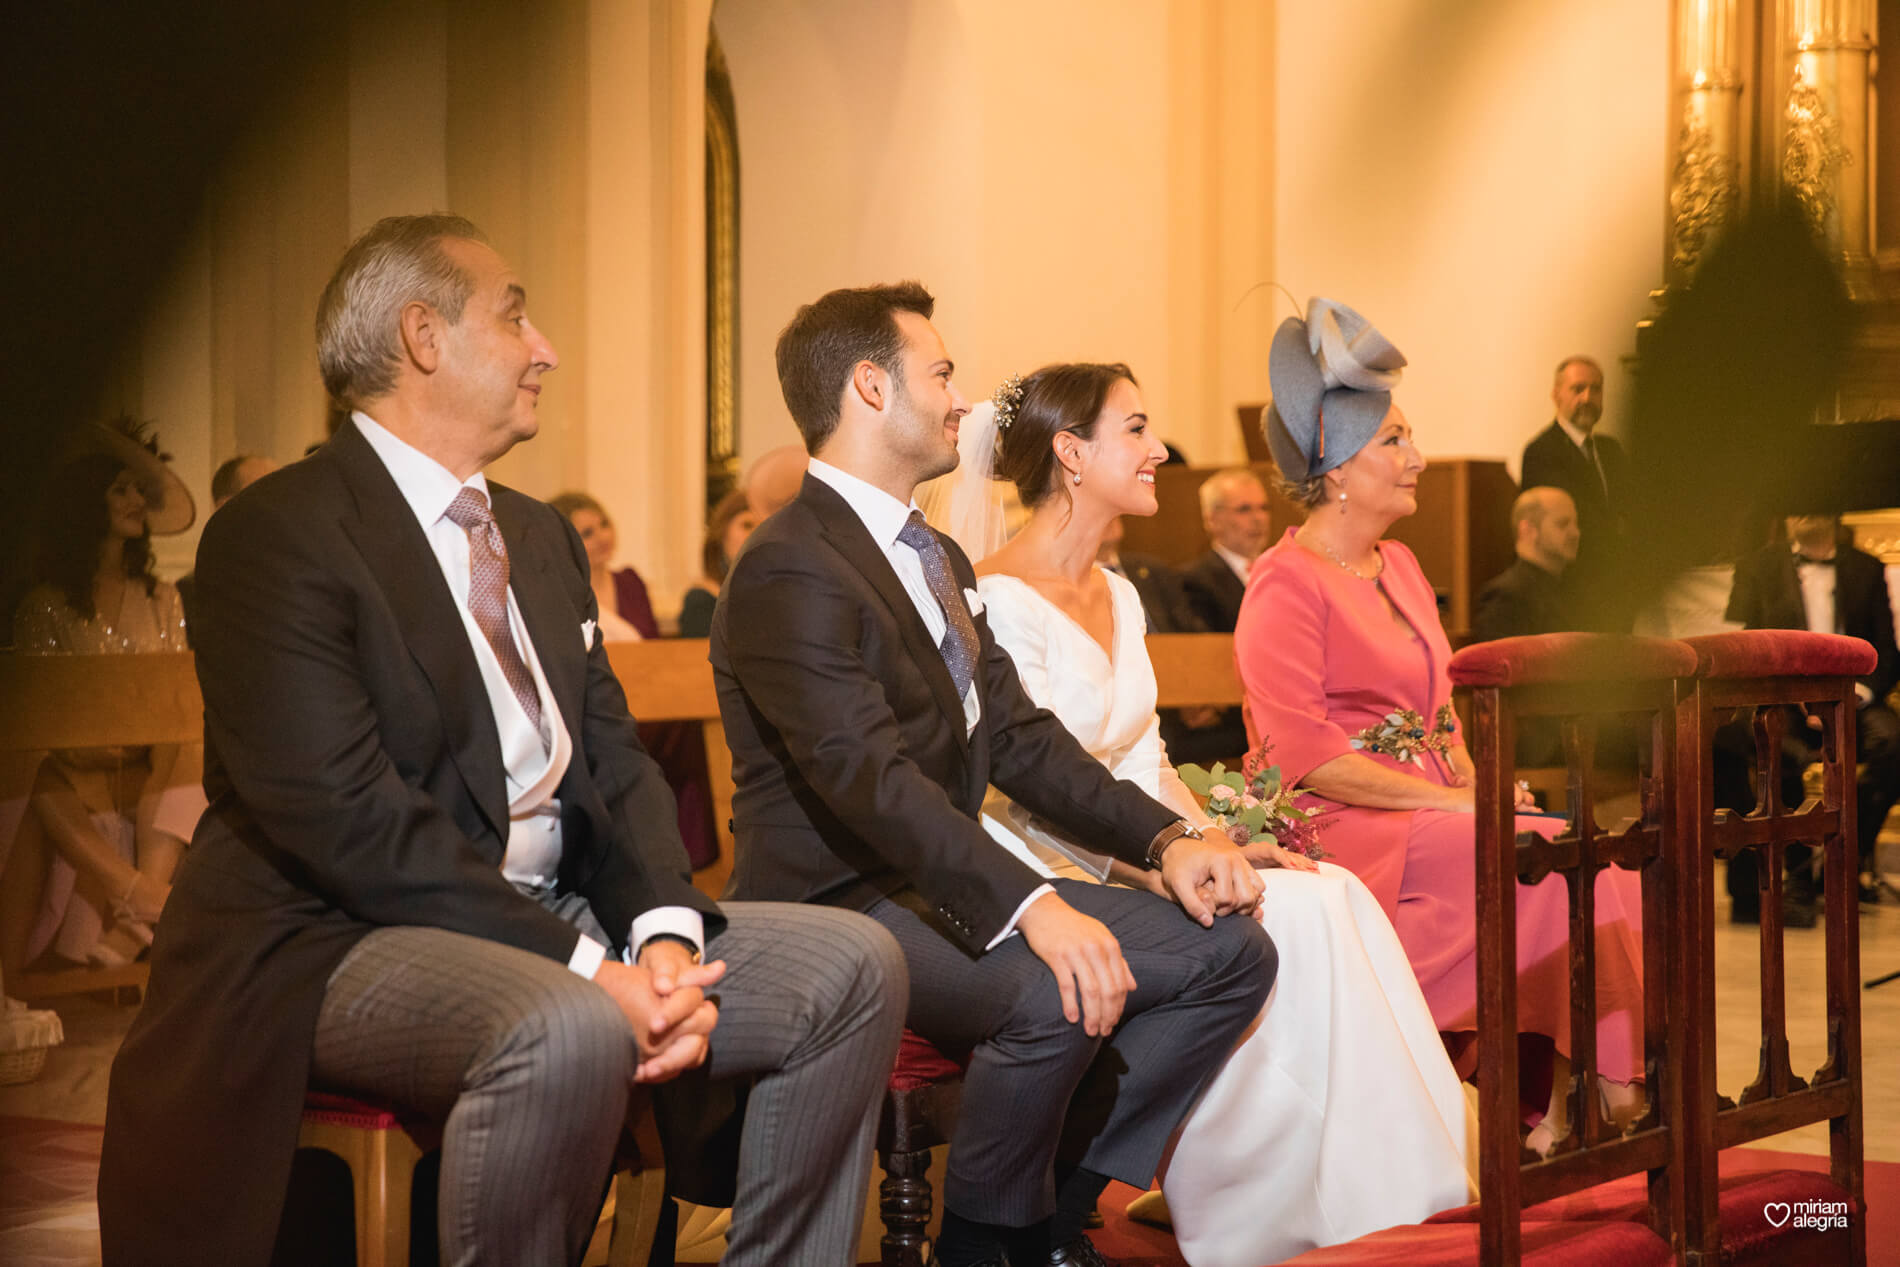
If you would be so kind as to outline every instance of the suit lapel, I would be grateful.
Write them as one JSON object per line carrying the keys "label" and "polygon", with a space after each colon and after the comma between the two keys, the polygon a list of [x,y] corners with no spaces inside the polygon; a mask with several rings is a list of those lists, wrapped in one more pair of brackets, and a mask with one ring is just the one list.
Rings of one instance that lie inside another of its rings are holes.
{"label": "suit lapel", "polygon": [[824,536],[875,589],[890,610],[918,671],[922,674],[962,748],[969,747],[963,707],[941,653],[910,596],[885,555],[848,503],[826,484],[807,475],[800,496],[820,519]]}
{"label": "suit lapel", "polygon": [[395,619],[409,653],[432,685],[455,764],[473,801],[501,841],[507,838],[506,786],[498,733],[481,675],[454,600],[426,537],[386,468],[352,422],[345,422],[325,447],[335,457],[354,496],[356,516],[342,525],[367,563]]}

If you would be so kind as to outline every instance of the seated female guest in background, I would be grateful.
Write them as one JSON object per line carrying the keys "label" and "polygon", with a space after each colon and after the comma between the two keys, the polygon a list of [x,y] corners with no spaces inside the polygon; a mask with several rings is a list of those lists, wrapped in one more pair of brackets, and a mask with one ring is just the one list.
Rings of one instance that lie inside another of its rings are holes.
{"label": "seated female guest in background", "polygon": [[[1341,864],[1356,871],[1391,917],[1457,1065],[1467,1077],[1475,1067],[1476,959],[1473,766],[1450,705],[1449,650],[1430,583],[1405,545],[1381,539],[1394,522],[1417,511],[1417,480],[1425,465],[1405,416],[1390,400],[1405,358],[1357,313],[1330,300],[1314,299],[1305,322],[1290,317],[1275,334],[1269,365],[1274,402],[1263,424],[1287,494],[1306,509],[1306,519],[1254,563],[1234,644],[1252,728],[1273,738],[1283,772],[1326,802],[1325,838]],[[1598,1056],[1607,1079],[1598,1089],[1619,1119],[1639,1109],[1642,1065],[1640,889],[1634,875],[1607,867],[1597,881]],[[1520,1027],[1531,1036],[1519,1048],[1546,1057],[1524,1071],[1526,1087],[1541,1087],[1550,1049],[1569,1051],[1566,888],[1561,876],[1517,889]],[[1561,820],[1536,814],[1527,792],[1520,792],[1518,828],[1554,836]],[[1423,720],[1412,727],[1389,724],[1387,715],[1408,709]],[[1552,1127],[1540,1123],[1530,1145],[1548,1149]]]}
{"label": "seated female guest in background", "polygon": [[[1250,1267],[1426,1216],[1466,1200],[1466,1103],[1401,946],[1380,906],[1349,871],[1284,851],[1268,835],[1245,846],[1264,876],[1263,922],[1279,950],[1280,974],[1261,1018],[1220,1070],[1181,1129],[1163,1178],[1166,1201],[1183,1254],[1194,1267]],[[1035,703],[1052,711],[1104,765],[1207,830],[1218,831],[1170,764],[1161,740],[1141,599],[1132,583],[1096,564],[1103,537],[1122,514],[1152,515],[1158,510],[1152,474],[1167,452],[1149,427],[1138,386],[1125,365],[1070,364],[1045,367],[965,418],[959,435],[962,461],[941,513],[977,565],[981,610]],[[984,810],[984,826],[1003,847],[1046,875],[1153,886],[1153,874],[1132,872],[1067,839],[992,788]],[[1030,518],[999,550],[1006,512],[989,474],[992,465],[1013,484]]]}
{"label": "seated female guest in background", "polygon": [[708,637],[719,590],[742,544],[759,521],[749,503],[747,493],[742,489],[735,489],[722,498],[711,511],[702,548],[703,579],[685,592],[679,623],[680,637]]}
{"label": "seated female guest in background", "polygon": [[[83,962],[102,967],[128,964],[149,946],[184,845],[160,826],[160,803],[178,754],[175,746],[55,751],[42,762],[0,880],[0,969],[13,978],[33,963],[51,969]],[[17,649],[28,655],[105,655],[187,650],[179,592],[154,574],[150,535],[184,531],[196,515],[189,493],[155,451],[138,441],[134,423],[90,429],[86,452],[57,469],[46,489],[36,584],[25,596],[13,620]]]}
{"label": "seated female guest in background", "polygon": [[568,519],[581,538],[589,559],[591,580],[599,611],[598,620],[604,642],[629,641],[661,636],[643,578],[631,566],[616,571],[611,567],[617,546],[617,536],[611,519],[597,500],[583,491],[565,491],[548,500],[550,505]]}
{"label": "seated female guest in background", "polygon": [[[581,538],[589,560],[591,582],[598,609],[597,619],[603,643],[626,642],[658,638],[660,632],[644,582],[634,568],[611,568],[618,541],[612,521],[599,502],[585,491],[565,491],[550,499],[548,504],[565,516]],[[638,725],[640,740],[660,767],[676,798],[678,827],[693,868],[708,866],[718,855],[703,731],[697,724],[689,722],[651,722]]]}

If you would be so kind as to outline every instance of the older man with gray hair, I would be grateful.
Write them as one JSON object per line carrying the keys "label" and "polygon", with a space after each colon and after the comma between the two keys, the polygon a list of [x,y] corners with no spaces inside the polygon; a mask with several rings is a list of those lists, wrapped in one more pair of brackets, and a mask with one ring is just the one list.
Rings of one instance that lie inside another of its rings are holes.
{"label": "older man with gray hair", "polygon": [[264,480],[211,517],[198,552],[199,602],[192,630],[204,700],[207,809],[170,899],[155,947],[149,997],[113,1065],[99,1187],[101,1241],[108,1263],[263,1263],[271,1257],[307,1085],[391,1103],[441,1127],[440,1258],[457,1264],[576,1264],[590,1240],[635,1083],[654,1087],[672,1181],[714,1124],[717,1091],[735,1078],[749,1081],[728,1264],[852,1262],[876,1117],[907,1003],[904,963],[890,935],[858,913],[786,904],[716,903],[693,889],[669,790],[638,737],[605,651],[583,543],[557,511],[486,478],[483,468],[538,431],[538,399],[559,358],[528,315],[524,285],[473,225],[455,216],[383,219],[348,249],[318,304],[319,363],[330,395],[351,411],[322,450]]}
{"label": "older man with gray hair", "polygon": [[1270,528],[1267,490],[1258,476],[1245,466],[1218,471],[1202,483],[1199,492],[1203,523],[1211,542],[1211,548],[1183,571],[1183,585],[1190,608],[1208,631],[1232,633],[1237,620],[1249,569],[1268,544]]}

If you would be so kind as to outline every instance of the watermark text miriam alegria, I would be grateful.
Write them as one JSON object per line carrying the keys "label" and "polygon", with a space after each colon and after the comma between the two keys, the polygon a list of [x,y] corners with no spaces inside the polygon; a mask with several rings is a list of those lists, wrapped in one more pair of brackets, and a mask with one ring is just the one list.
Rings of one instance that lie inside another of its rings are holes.
{"label": "watermark text miriam alegria", "polygon": [[1848,1227],[1850,1203],[1843,1201],[1804,1200],[1793,1202],[1770,1202],[1765,1204],[1763,1212],[1767,1221],[1776,1228],[1789,1227],[1821,1231]]}

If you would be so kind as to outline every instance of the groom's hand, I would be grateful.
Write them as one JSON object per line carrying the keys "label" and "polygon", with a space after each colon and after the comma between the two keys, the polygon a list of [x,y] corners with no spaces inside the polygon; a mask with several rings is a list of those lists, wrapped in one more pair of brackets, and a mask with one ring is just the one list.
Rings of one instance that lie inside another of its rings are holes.
{"label": "groom's hand", "polygon": [[1187,914],[1205,927],[1211,926],[1216,915],[1253,912],[1258,906],[1265,885],[1242,851],[1222,836],[1201,840],[1185,835],[1168,844],[1162,858],[1161,874],[1163,885]]}
{"label": "groom's hand", "polygon": [[1071,1024],[1081,1020],[1086,1034],[1098,1037],[1108,1035],[1119,1021],[1127,995],[1137,984],[1125,961],[1116,938],[1104,924],[1070,906],[1053,891],[1037,899],[1023,913],[1016,925],[1029,947],[1054,974],[1061,997],[1064,1016]]}

